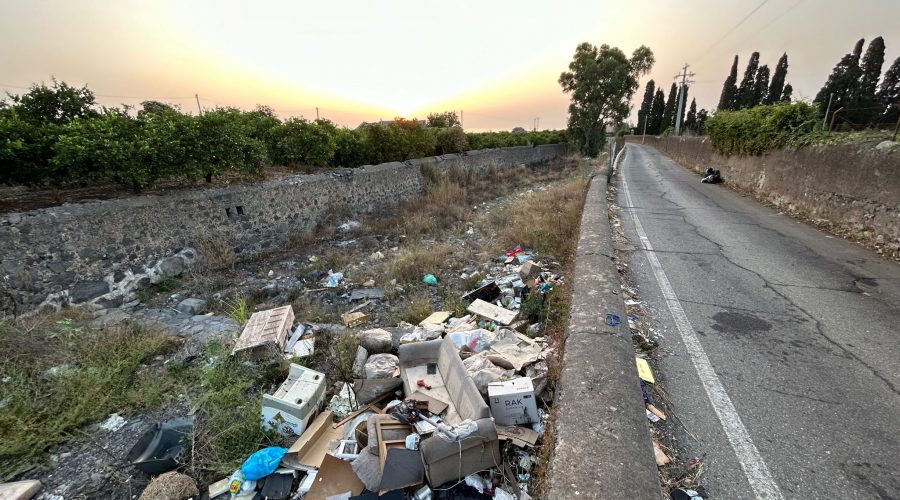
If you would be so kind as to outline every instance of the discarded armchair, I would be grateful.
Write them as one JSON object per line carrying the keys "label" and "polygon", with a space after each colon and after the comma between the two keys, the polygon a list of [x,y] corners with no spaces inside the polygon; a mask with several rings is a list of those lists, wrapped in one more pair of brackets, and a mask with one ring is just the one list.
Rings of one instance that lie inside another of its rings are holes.
{"label": "discarded armchair", "polygon": [[[419,443],[428,481],[435,486],[460,479],[472,473],[497,466],[501,461],[498,437],[491,413],[459,356],[459,351],[448,338],[402,345],[399,351],[400,369],[405,391],[409,395],[417,390],[450,405],[441,416],[448,425],[455,425],[469,419],[477,425],[477,430],[456,442],[450,442],[435,434]],[[422,388],[419,380],[423,381],[430,389]]]}

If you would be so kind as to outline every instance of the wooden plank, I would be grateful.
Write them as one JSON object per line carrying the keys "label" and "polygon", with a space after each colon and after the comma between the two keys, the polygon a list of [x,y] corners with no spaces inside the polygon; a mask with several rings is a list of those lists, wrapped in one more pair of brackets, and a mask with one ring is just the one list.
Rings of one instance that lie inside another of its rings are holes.
{"label": "wooden plank", "polygon": [[518,314],[518,311],[513,311],[491,304],[480,299],[476,299],[467,309],[467,311],[495,322],[504,326],[508,325],[514,321]]}
{"label": "wooden plank", "polygon": [[420,322],[419,325],[422,326],[431,324],[435,325],[439,325],[443,323],[451,316],[451,312],[445,311],[437,311],[439,312],[434,312],[429,316]]}

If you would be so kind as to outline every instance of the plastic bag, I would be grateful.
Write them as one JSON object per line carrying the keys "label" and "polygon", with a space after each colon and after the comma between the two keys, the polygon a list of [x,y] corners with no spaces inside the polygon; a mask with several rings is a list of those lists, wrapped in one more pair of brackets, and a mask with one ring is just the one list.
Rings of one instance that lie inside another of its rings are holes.
{"label": "plastic bag", "polygon": [[435,286],[439,283],[438,282],[437,278],[432,274],[428,274],[423,277],[423,282],[427,285],[431,286]]}
{"label": "plastic bag", "polygon": [[245,480],[250,481],[255,481],[271,474],[277,469],[282,459],[288,450],[287,448],[279,447],[267,447],[253,453],[242,465],[240,470],[243,474]]}

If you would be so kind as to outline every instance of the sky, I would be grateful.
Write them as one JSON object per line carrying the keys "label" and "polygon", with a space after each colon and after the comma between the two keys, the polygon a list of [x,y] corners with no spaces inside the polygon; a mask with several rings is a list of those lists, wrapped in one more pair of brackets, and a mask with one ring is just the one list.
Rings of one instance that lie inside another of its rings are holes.
{"label": "sky", "polygon": [[184,111],[197,112],[196,93],[201,107],[234,106],[249,109],[261,103],[272,107],[281,116],[323,117],[345,126],[399,116],[424,118],[430,112],[460,109],[466,130],[552,129],[565,128],[568,100],[557,82],[579,43],[610,44],[629,54],[642,43],[654,51],[656,63],[632,101],[639,104],[645,81],[652,78],[666,89],[685,63],[696,76],[688,97],[696,97],[699,108],[714,109],[734,56],[739,54],[741,72],[751,52],[760,51],[762,63],[773,68],[783,51],[789,54],[788,82],[794,86],[794,98],[812,99],[842,55],[850,51],[857,39],[883,36],[887,47],[885,69],[900,53],[900,0],[743,0],[519,1],[333,0],[326,2],[267,0],[0,0],[0,90],[21,94],[30,84],[55,78],[76,85],[88,85],[102,105],[137,105],[148,98],[178,104]]}

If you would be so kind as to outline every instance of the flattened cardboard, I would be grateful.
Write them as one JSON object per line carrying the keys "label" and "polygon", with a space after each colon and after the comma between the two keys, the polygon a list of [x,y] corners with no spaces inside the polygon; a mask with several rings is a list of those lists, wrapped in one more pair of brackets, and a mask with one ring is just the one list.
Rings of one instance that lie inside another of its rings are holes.
{"label": "flattened cardboard", "polygon": [[336,429],[332,428],[332,411],[325,411],[317,416],[303,433],[289,449],[283,460],[285,464],[294,468],[317,468],[321,466],[329,448],[329,443],[343,438],[343,425]]}
{"label": "flattened cardboard", "polygon": [[518,311],[514,311],[503,308],[484,301],[480,299],[476,299],[467,309],[467,311],[483,317],[505,326],[513,322],[518,315]]}
{"label": "flattened cardboard", "polygon": [[451,316],[451,312],[445,311],[434,312],[419,323],[420,326],[429,325],[427,324],[439,325],[443,323]]}
{"label": "flattened cardboard", "polygon": [[526,448],[530,448],[534,446],[539,436],[539,434],[532,429],[527,427],[517,426],[512,426],[496,425],[496,430],[500,440],[508,440],[518,447]]}
{"label": "flattened cardboard", "polygon": [[365,488],[364,484],[360,481],[349,463],[329,455],[325,455],[322,465],[317,474],[312,487],[303,500],[324,500],[330,496],[349,492],[351,496],[359,495]]}
{"label": "flattened cardboard", "polygon": [[428,411],[435,415],[439,415],[449,407],[449,404],[426,393],[421,390],[418,390],[407,397],[417,401],[426,401],[428,404]]}

